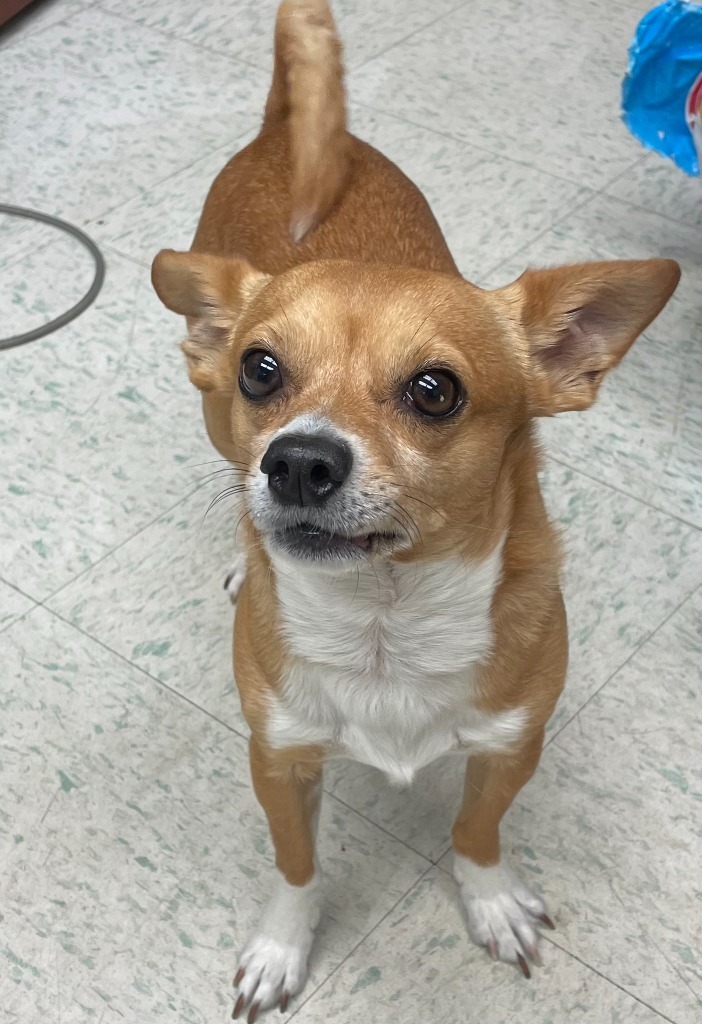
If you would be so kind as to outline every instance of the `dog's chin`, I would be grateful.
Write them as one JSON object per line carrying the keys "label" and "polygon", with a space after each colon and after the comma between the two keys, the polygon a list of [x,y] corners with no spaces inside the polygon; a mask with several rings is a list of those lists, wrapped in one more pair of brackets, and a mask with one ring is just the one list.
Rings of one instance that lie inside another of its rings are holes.
{"label": "dog's chin", "polygon": [[322,568],[352,568],[372,558],[388,556],[405,545],[400,534],[390,532],[340,533],[330,532],[310,523],[303,523],[272,530],[265,535],[266,545],[270,553],[298,562],[302,562]]}

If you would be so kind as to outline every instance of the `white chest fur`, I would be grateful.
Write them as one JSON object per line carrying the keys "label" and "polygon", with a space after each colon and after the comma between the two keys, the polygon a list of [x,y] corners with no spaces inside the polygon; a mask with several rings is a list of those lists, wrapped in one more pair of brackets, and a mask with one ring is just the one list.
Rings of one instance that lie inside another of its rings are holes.
{"label": "white chest fur", "polygon": [[277,561],[274,566],[283,630],[292,658],[278,698],[272,703],[268,726],[268,741],[276,748],[308,744],[326,744],[331,752],[379,767],[398,783],[409,783],[418,769],[450,750],[502,750],[519,737],[525,716],[521,708],[492,716],[474,707],[474,675],[489,653],[492,641],[491,604],[501,571],[501,544],[489,558],[473,567],[456,557],[428,564],[372,566],[338,577]]}

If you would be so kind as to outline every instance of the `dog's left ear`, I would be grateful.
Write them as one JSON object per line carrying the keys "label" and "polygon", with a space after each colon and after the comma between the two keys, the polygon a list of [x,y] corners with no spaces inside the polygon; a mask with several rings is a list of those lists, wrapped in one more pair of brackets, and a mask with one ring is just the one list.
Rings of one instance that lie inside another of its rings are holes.
{"label": "dog's left ear", "polygon": [[499,292],[507,301],[511,317],[519,320],[526,346],[531,380],[531,414],[552,415],[560,412],[586,409],[593,403],[604,375],[618,363],[638,336],[659,313],[673,293],[680,278],[680,267],[673,260],[658,259],[643,261],[618,261],[584,264],[544,270],[528,270],[513,284]]}
{"label": "dog's left ear", "polygon": [[229,348],[239,318],[254,297],[270,279],[250,266],[245,260],[224,258],[205,254],[162,250],[153,260],[151,278],[156,293],[167,308],[186,317],[188,322],[188,338],[182,345],[192,383],[202,391],[228,391],[233,389],[235,375],[229,361]]}

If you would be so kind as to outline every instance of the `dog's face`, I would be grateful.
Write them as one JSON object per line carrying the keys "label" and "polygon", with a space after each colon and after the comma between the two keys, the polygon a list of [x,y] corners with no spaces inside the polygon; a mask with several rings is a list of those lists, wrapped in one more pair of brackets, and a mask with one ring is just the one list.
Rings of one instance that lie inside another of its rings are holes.
{"label": "dog's face", "polygon": [[379,558],[406,559],[453,549],[471,535],[489,548],[500,521],[500,499],[515,441],[532,416],[586,408],[595,398],[601,380],[665,303],[677,284],[679,269],[670,261],[597,264],[528,273],[509,288],[487,293],[457,278],[420,271],[329,261],[305,264],[273,279],[258,273],[241,261],[164,251],[154,262],[153,283],[166,306],[189,317],[189,338],[184,344],[192,381],[203,390],[219,392],[230,400],[232,439],[244,477],[250,519],[271,554],[336,569]]}

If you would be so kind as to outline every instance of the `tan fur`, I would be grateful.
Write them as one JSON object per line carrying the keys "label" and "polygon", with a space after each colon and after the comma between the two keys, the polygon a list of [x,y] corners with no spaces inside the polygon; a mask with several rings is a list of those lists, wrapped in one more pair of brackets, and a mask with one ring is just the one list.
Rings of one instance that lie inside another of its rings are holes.
{"label": "tan fur", "polygon": [[293,243],[298,243],[325,218],[341,195],[350,171],[350,141],[346,129],[346,115],[341,48],[327,3],[323,0],[307,0],[303,3],[286,0],[279,8],[276,25],[274,78],[265,111],[264,130],[274,130],[284,124],[290,143],[291,182],[290,186],[291,206],[290,234]]}
{"label": "tan fur", "polygon": [[[499,820],[537,765],[545,726],[564,684],[567,658],[566,621],[559,585],[561,558],[557,535],[546,514],[537,478],[539,458],[531,417],[590,406],[602,379],[666,302],[677,284],[679,269],[672,261],[618,262],[528,272],[508,288],[486,293],[462,280],[423,195],[388,159],[346,132],[340,50],[326,2],[287,0],[278,15],[274,79],[261,135],[232,159],[212,184],[190,254],[162,253],[154,260],[153,283],[166,306],[189,317],[189,338],[184,347],[192,380],[201,389],[209,437],[227,460],[256,470],[269,433],[306,410],[323,408],[338,426],[365,439],[379,479],[400,489],[420,531],[411,547],[394,557],[408,562],[435,559],[452,551],[479,561],[505,536],[502,577],[493,602],[494,653],[478,678],[481,707],[490,712],[526,706],[529,721],[520,748],[511,755],[471,760],[463,806],[453,832],[455,849],[485,865],[497,860]],[[273,752],[265,743],[268,697],[278,691],[288,652],[279,637],[278,606],[270,562],[251,523],[244,525],[249,564],[236,616],[235,671],[244,712],[252,730],[252,767],[257,794],[269,818],[279,867],[290,883],[301,884],[311,876],[309,793],[326,752],[318,747]],[[458,418],[439,428],[399,414],[393,391],[429,354],[469,382],[468,404]],[[238,394],[239,359],[246,348],[261,339],[273,346],[292,383],[280,400],[251,405]]]}
{"label": "tan fur", "polygon": [[477,756],[469,759],[466,772],[466,783],[461,807],[452,830],[452,842],[455,851],[482,866],[490,866],[498,862],[500,857],[499,824],[515,796],[531,777],[536,769],[542,750],[544,734],[543,728],[535,731],[513,756]]}

